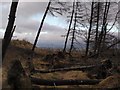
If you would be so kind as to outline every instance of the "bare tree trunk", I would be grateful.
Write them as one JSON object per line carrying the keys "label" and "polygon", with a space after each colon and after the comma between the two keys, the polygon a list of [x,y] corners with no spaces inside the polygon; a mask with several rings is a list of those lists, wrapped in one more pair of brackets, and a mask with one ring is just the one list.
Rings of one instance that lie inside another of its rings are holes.
{"label": "bare tree trunk", "polygon": [[102,49],[105,49],[105,44],[107,31],[107,25],[106,23],[104,30],[103,41],[102,40],[103,46],[102,44]]}
{"label": "bare tree trunk", "polygon": [[68,38],[70,31],[72,23],[74,12],[75,4],[75,0],[73,3],[73,8],[71,18],[68,30],[65,42],[63,52],[66,52],[66,48],[68,40]]}
{"label": "bare tree trunk", "polygon": [[99,16],[100,6],[100,2],[98,2],[97,9],[97,22],[96,29],[95,42],[94,55],[96,53],[98,41],[98,34],[99,22]]}
{"label": "bare tree trunk", "polygon": [[98,65],[96,65],[84,66],[72,67],[60,68],[56,69],[42,70],[37,70],[37,69],[33,72],[36,73],[50,73],[64,71],[74,71],[72,70],[77,71],[88,71],[98,67],[102,66],[102,64]]}
{"label": "bare tree trunk", "polygon": [[51,2],[51,0],[50,0],[47,7],[44,15],[41,23],[36,37],[32,48],[32,50],[33,52],[35,48],[38,40],[38,38],[42,29],[43,24],[48,12]]}
{"label": "bare tree trunk", "polygon": [[13,30],[12,30],[10,35],[8,39],[8,43],[10,43],[11,40],[14,32],[16,28],[16,24],[13,28]]}
{"label": "bare tree trunk", "polygon": [[101,51],[100,50],[102,49],[101,46],[103,39],[105,31],[107,19],[108,12],[109,8],[110,2],[106,2],[104,14],[103,19],[103,23],[101,32],[99,36],[98,51],[97,53],[98,53],[97,55],[99,56],[99,51],[100,53]]}
{"label": "bare tree trunk", "polygon": [[17,1],[15,3],[14,0],[12,2],[10,11],[8,24],[4,35],[2,46],[2,59],[3,57],[2,61],[3,60],[8,46],[11,40],[11,37],[13,36],[11,36],[13,33],[12,29],[13,31],[13,26],[14,24],[16,11],[18,3],[19,0],[15,0]]}
{"label": "bare tree trunk", "polygon": [[77,12],[78,2],[76,2],[76,7],[74,19],[74,26],[72,34],[72,38],[71,45],[69,52],[71,55],[71,50],[72,52],[74,42],[75,36],[76,24],[76,20]]}
{"label": "bare tree trunk", "polygon": [[93,17],[92,18],[93,14],[93,7],[94,9],[93,5],[94,7],[94,2],[92,2],[91,9],[91,16],[90,21],[90,25],[88,33],[87,43],[86,48],[85,56],[89,55],[88,54],[89,49],[90,37],[92,27],[92,23]]}
{"label": "bare tree trunk", "polygon": [[107,24],[108,26],[107,22],[107,18],[109,10],[110,4],[110,2],[109,2],[107,7],[106,18],[106,23],[104,27],[104,31],[103,40],[102,44],[103,43],[102,49],[106,48],[105,47],[105,43],[107,31]]}
{"label": "bare tree trunk", "polygon": [[106,50],[107,50],[112,47],[120,43],[120,40],[115,43],[107,47]]}
{"label": "bare tree trunk", "polygon": [[51,4],[51,0],[48,2],[48,3],[47,7],[41,22],[39,29],[37,34],[32,48],[32,52],[30,57],[28,59],[28,64],[30,71],[31,75],[34,70],[35,70],[34,65],[32,60],[33,58],[34,52],[38,39],[39,36],[42,29],[42,27],[44,23],[44,21],[47,15],[49,8]]}

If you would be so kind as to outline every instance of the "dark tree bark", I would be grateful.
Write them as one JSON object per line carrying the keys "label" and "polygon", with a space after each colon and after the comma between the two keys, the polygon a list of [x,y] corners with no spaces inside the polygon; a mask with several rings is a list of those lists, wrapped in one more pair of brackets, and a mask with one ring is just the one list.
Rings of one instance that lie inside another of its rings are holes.
{"label": "dark tree bark", "polygon": [[105,50],[107,50],[116,45],[120,43],[120,40],[115,43],[107,47]]}
{"label": "dark tree bark", "polygon": [[95,42],[94,55],[96,53],[98,41],[98,34],[99,22],[99,18],[100,6],[100,2],[98,2],[97,9],[97,22],[96,29]]}
{"label": "dark tree bark", "polygon": [[105,49],[105,44],[107,31],[107,25],[106,23],[104,30],[104,32],[102,44],[102,49]]}
{"label": "dark tree bark", "polygon": [[47,7],[43,17],[41,23],[36,37],[32,48],[32,50],[33,52],[35,48],[38,40],[38,38],[42,29],[42,27],[44,23],[44,21],[47,15],[49,8],[50,8],[51,0],[50,0]]}
{"label": "dark tree bark", "polygon": [[106,23],[104,27],[104,31],[103,38],[102,44],[103,42],[102,49],[106,48],[105,47],[105,43],[107,31],[107,24],[108,26],[107,22],[107,18],[110,6],[110,2],[109,2],[107,7],[106,16]]}
{"label": "dark tree bark", "polygon": [[68,85],[93,85],[97,84],[102,80],[46,80],[33,77],[31,77],[31,82],[34,84],[41,85],[54,86]]}
{"label": "dark tree bark", "polygon": [[91,14],[90,23],[90,27],[89,28],[87,41],[86,45],[86,49],[85,56],[89,55],[88,54],[89,49],[90,37],[92,26],[93,15],[93,11],[94,7],[92,6],[94,6],[94,2],[92,2],[91,9]]}
{"label": "dark tree bark", "polygon": [[11,40],[14,32],[16,28],[16,24],[13,28],[13,30],[11,32],[9,39],[8,38],[9,44]]}
{"label": "dark tree bark", "polygon": [[71,52],[73,48],[74,41],[75,37],[76,23],[77,19],[76,21],[77,13],[78,2],[76,2],[76,8],[74,18],[74,26],[72,34],[72,39],[70,48],[69,53],[70,55],[71,53]]}
{"label": "dark tree bark", "polygon": [[63,52],[66,52],[66,48],[67,44],[70,31],[72,23],[74,13],[75,3],[74,1],[73,4],[73,8],[71,17],[69,26],[67,34],[65,41]]}
{"label": "dark tree bark", "polygon": [[49,10],[51,4],[51,0],[48,2],[48,4],[43,17],[38,31],[33,45],[32,50],[31,56],[28,58],[28,65],[31,73],[31,75],[34,70],[35,69],[34,66],[32,59],[33,59],[34,52],[38,39],[42,29],[45,19]]}
{"label": "dark tree bark", "polygon": [[99,36],[98,46],[98,50],[97,54],[99,57],[99,54],[102,50],[101,45],[103,41],[103,38],[105,34],[105,30],[107,26],[106,27],[107,21],[107,17],[109,9],[110,3],[111,2],[106,2],[104,14],[103,18],[103,22],[101,32]]}
{"label": "dark tree bark", "polygon": [[10,11],[8,24],[4,35],[2,46],[2,59],[3,57],[2,61],[3,60],[8,46],[11,40],[11,38],[13,33],[12,29],[13,31],[13,26],[14,24],[16,11],[18,3],[19,0],[15,0],[17,1],[15,3],[14,0],[12,2]]}

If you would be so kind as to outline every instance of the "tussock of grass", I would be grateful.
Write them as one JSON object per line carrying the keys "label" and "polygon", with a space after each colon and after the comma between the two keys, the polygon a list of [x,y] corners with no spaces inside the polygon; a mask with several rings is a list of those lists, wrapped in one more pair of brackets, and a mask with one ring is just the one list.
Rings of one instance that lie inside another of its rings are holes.
{"label": "tussock of grass", "polygon": [[98,87],[103,88],[111,88],[120,87],[120,75],[117,74],[117,75],[110,76],[105,79],[99,83]]}

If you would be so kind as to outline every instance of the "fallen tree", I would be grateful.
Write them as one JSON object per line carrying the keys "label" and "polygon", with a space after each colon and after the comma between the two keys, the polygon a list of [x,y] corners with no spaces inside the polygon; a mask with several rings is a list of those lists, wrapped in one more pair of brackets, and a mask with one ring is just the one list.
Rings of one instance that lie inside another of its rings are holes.
{"label": "fallen tree", "polygon": [[[92,70],[97,73],[96,74],[95,78],[99,79],[103,79],[107,77],[109,69],[112,68],[112,63],[109,59],[107,60],[102,61],[102,64],[97,65],[85,66],[78,67],[64,68],[53,69],[45,70],[34,70],[33,73],[49,73],[61,71],[74,71],[72,70],[76,71],[74,70],[85,71],[90,71]],[[96,70],[94,70],[94,69],[95,69]]]}
{"label": "fallen tree", "polygon": [[96,80],[98,79],[94,80],[46,80],[33,77],[31,77],[31,82],[34,84],[41,85],[54,86],[68,85],[93,85],[97,84],[102,80]]}
{"label": "fallen tree", "polygon": [[92,65],[90,66],[84,66],[78,67],[64,68],[53,69],[45,70],[38,70],[36,69],[32,72],[37,73],[49,73],[61,71],[67,71],[78,70],[82,71],[89,70],[96,67],[100,66],[102,65]]}
{"label": "fallen tree", "polygon": [[[61,68],[56,69],[42,70],[36,70],[36,69],[32,72],[37,73],[49,73],[61,71],[67,71],[78,70],[83,71],[90,70],[95,68],[99,68],[99,69],[103,68],[107,70],[108,69],[112,67],[112,62],[109,60],[105,60],[101,63],[103,64],[95,65],[85,66],[75,67]],[[103,69],[103,71],[104,71],[104,70]]]}

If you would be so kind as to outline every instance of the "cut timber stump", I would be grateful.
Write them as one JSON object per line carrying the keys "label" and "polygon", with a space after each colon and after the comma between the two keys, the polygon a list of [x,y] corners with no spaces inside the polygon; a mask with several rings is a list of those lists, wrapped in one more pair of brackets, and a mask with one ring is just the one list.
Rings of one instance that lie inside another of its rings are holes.
{"label": "cut timber stump", "polygon": [[18,60],[13,60],[11,63],[11,65],[8,71],[8,74],[7,79],[8,83],[12,89],[13,90],[23,90],[23,88],[26,88],[26,90],[31,90],[32,89],[32,85],[30,79],[26,74],[24,70],[20,61]]}
{"label": "cut timber stump", "polygon": [[33,77],[31,77],[31,81],[33,84],[40,85],[54,86],[68,85],[93,85],[97,84],[102,80],[46,80]]}

